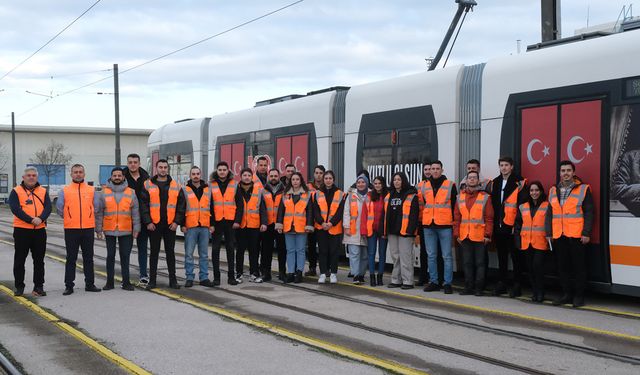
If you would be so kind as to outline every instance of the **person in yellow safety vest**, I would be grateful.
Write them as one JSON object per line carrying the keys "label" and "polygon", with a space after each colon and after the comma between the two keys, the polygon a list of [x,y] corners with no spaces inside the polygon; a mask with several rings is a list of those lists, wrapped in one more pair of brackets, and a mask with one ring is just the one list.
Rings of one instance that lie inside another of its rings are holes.
{"label": "person in yellow safety vest", "polygon": [[[424,286],[428,280],[428,260],[425,239],[423,233],[419,233],[415,238],[415,245],[420,245],[420,266],[418,276],[417,286]],[[424,203],[424,198],[422,194],[424,187],[431,176],[431,160],[423,162],[423,174],[422,179],[416,186],[420,209],[419,222],[422,222],[422,214]]]}
{"label": "person in yellow safety vest", "polygon": [[38,183],[38,171],[36,167],[27,167],[24,171],[21,183],[12,190],[9,197],[9,204],[14,217],[13,221],[14,255],[13,269],[15,286],[14,296],[20,296],[24,294],[25,262],[30,250],[33,261],[33,280],[34,286],[32,296],[46,296],[44,289],[44,281],[45,268],[44,261],[47,237],[46,228],[46,221],[51,213],[52,208],[50,199],[47,190]]}
{"label": "person in yellow safety vest", "polygon": [[[317,276],[318,251],[317,233],[314,231],[308,235],[307,251],[308,271],[303,275],[308,276]],[[323,186],[324,182],[324,173],[326,172],[326,168],[322,165],[314,166],[313,181],[307,184],[313,201],[315,198],[315,192]]]}
{"label": "person in yellow safety vest", "polygon": [[85,182],[85,170],[82,164],[74,164],[71,168],[71,174],[72,182],[59,193],[56,205],[58,214],[63,217],[63,223],[65,234],[66,260],[65,267],[65,290],[62,295],[68,296],[74,292],[77,256],[80,248],[82,249],[83,269],[85,280],[85,291],[92,292],[98,292],[102,291],[95,286],[94,264],[93,260],[94,248],[95,208],[97,204],[97,197],[93,187]]}
{"label": "person in yellow safety vest", "polygon": [[130,282],[129,261],[134,239],[139,235],[141,229],[139,203],[134,189],[128,188],[122,168],[116,167],[111,170],[111,176],[98,195],[98,200],[95,211],[96,215],[96,224],[95,231],[99,239],[105,239],[107,250],[107,281],[102,290],[109,290],[114,289],[114,275],[116,247],[118,243],[122,280],[122,290],[133,291],[134,287]]}
{"label": "person in yellow safety vest", "polygon": [[467,295],[474,294],[482,297],[485,283],[485,277],[486,245],[490,243],[493,230],[493,221],[494,213],[490,195],[486,192],[479,190],[479,173],[473,171],[468,173],[466,179],[465,190],[459,195],[455,209],[453,234],[455,239],[460,245],[463,257],[465,280],[465,286],[460,295]]}
{"label": "person in yellow safety vest", "polygon": [[385,230],[388,240],[388,251],[393,263],[393,269],[391,277],[391,283],[386,287],[391,288],[401,287],[403,289],[414,289],[414,255],[413,248],[419,225],[419,200],[416,189],[409,185],[408,178],[404,172],[396,172],[392,178],[392,187],[385,201]]}
{"label": "person in yellow safety vest", "polygon": [[[573,303],[574,308],[584,306],[584,293],[587,279],[586,260],[586,246],[591,240],[592,230],[594,219],[594,202],[590,186],[582,182],[575,174],[575,166],[571,161],[565,160],[560,162],[559,172],[560,176],[560,182],[549,190],[549,201],[551,209],[547,211],[545,222],[547,241],[553,241],[553,249],[556,253],[556,258],[558,262],[558,271],[563,293],[561,297],[553,301],[554,305]],[[570,278],[573,273],[574,279],[573,288],[570,282]]]}
{"label": "person in yellow safety vest", "polygon": [[367,203],[369,180],[366,175],[362,174],[356,178],[355,189],[351,187],[346,194],[342,220],[343,224],[343,242],[347,247],[350,266],[350,272],[353,276],[353,283],[357,285],[365,282],[364,277],[367,266],[367,214]]}
{"label": "person in yellow safety vest", "polygon": [[190,179],[183,188],[183,193],[185,197],[186,207],[184,225],[180,228],[184,235],[185,259],[185,277],[186,275],[185,287],[192,287],[195,278],[194,269],[194,260],[193,253],[196,246],[198,247],[199,281],[199,285],[207,287],[212,287],[213,285],[208,277],[208,246],[211,235],[214,231],[212,218],[213,212],[213,204],[209,187],[206,182],[202,180],[202,174],[201,169],[197,166],[192,166],[190,170]]}
{"label": "person in yellow safety vest", "polygon": [[150,239],[150,264],[149,271],[150,279],[146,289],[152,289],[156,287],[157,277],[157,271],[161,242],[164,241],[167,267],[169,272],[169,286],[173,289],[179,289],[176,276],[175,251],[176,229],[184,224],[186,204],[184,194],[179,183],[172,179],[169,174],[170,168],[166,159],[161,159],[156,162],[157,175],[145,181],[141,194],[141,214],[143,225],[146,225]]}
{"label": "person in yellow safety vest", "polygon": [[272,277],[271,272],[273,256],[274,246],[277,251],[279,272],[279,280],[284,281],[286,277],[286,247],[283,233],[278,233],[275,229],[275,225],[277,217],[277,211],[283,196],[284,186],[280,180],[280,175],[278,169],[272,168],[268,174],[268,181],[263,191],[263,195],[267,211],[268,223],[266,231],[262,233],[260,264],[262,278],[265,282],[270,281]]}
{"label": "person in yellow safety vest", "polygon": [[313,201],[315,229],[317,233],[317,237],[319,248],[320,275],[318,281],[320,284],[325,282],[328,275],[331,283],[337,283],[338,258],[342,248],[341,240],[343,231],[342,224],[344,205],[344,195],[341,190],[335,186],[335,175],[333,171],[327,170],[324,174],[323,180],[324,184],[320,189],[315,192],[315,198]]}
{"label": "person in yellow safety vest", "polygon": [[453,265],[452,248],[452,236],[453,216],[455,209],[457,194],[456,184],[443,175],[443,166],[441,161],[437,160],[431,163],[431,176],[422,187],[421,195],[424,201],[422,213],[422,231],[427,250],[429,278],[429,283],[425,286],[424,291],[429,292],[440,290],[438,263],[440,250],[443,261],[443,288],[445,294],[452,294]]}
{"label": "person in yellow safety vest", "polygon": [[216,170],[210,175],[210,189],[212,196],[213,207],[214,211],[213,215],[214,227],[211,258],[213,267],[213,285],[217,286],[221,284],[220,273],[220,252],[223,236],[225,243],[226,259],[228,266],[228,285],[237,285],[238,283],[235,278],[235,229],[240,227],[238,213],[236,209],[236,202],[235,198],[236,194],[237,184],[227,162],[221,161],[216,164]]}
{"label": "person in yellow safety vest", "polygon": [[[386,179],[382,176],[376,176],[373,181],[373,188],[369,193],[367,199],[367,213],[366,217],[367,239],[367,248],[370,277],[370,286],[374,287],[384,285],[383,277],[386,260],[387,239],[384,232],[385,200],[388,194],[388,189],[386,183]],[[378,260],[377,274],[375,273],[376,267],[375,261],[377,252]]]}
{"label": "person in yellow safety vest", "polygon": [[514,235],[516,242],[516,247],[526,252],[527,263],[530,282],[532,286],[532,302],[541,303],[544,299],[544,265],[545,259],[549,251],[549,245],[545,235],[545,221],[547,213],[550,209],[542,183],[539,181],[534,181],[529,184],[529,200],[519,206],[514,229]]}
{"label": "person in yellow safety vest", "polygon": [[259,256],[260,252],[259,241],[260,233],[266,232],[268,219],[265,200],[263,199],[262,186],[257,184],[253,181],[253,171],[249,168],[244,168],[240,173],[241,179],[235,196],[237,215],[241,220],[234,222],[239,225],[235,234],[237,241],[236,260],[235,264],[236,270],[235,278],[240,284],[243,280],[244,256],[246,249],[249,253],[250,272],[250,282],[262,283],[259,267]]}
{"label": "person in yellow safety vest", "polygon": [[491,201],[494,212],[494,232],[493,237],[498,257],[499,278],[493,292],[496,296],[506,293],[509,282],[508,272],[509,256],[511,256],[513,281],[509,291],[509,297],[513,298],[521,295],[521,285],[524,274],[524,258],[519,250],[515,246],[513,232],[518,205],[524,203],[527,198],[526,179],[513,173],[514,161],[510,156],[502,156],[498,162],[500,174],[488,184],[487,190],[491,195]]}
{"label": "person in yellow safety vest", "polygon": [[278,208],[276,223],[275,228],[278,233],[284,233],[287,252],[287,277],[284,282],[292,282],[299,283],[303,281],[302,272],[304,268],[305,258],[305,250],[307,238],[307,234],[313,231],[313,210],[310,195],[304,181],[304,178],[300,172],[294,172],[291,176],[287,187]]}

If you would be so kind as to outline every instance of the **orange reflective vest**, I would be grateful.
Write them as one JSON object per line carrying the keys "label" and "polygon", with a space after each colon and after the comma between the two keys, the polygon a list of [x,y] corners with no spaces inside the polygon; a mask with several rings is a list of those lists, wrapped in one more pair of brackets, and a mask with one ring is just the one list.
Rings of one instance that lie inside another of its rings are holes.
{"label": "orange reflective vest", "polygon": [[279,206],[282,199],[282,194],[277,194],[274,198],[272,193],[265,189],[262,193],[268,217],[267,224],[270,225],[275,223],[277,218],[277,211]]}
{"label": "orange reflective vest", "polygon": [[545,218],[549,204],[548,202],[542,202],[533,217],[531,215],[530,205],[528,202],[518,206],[522,217],[522,228],[520,233],[522,250],[527,250],[530,246],[538,250],[548,250],[549,248],[545,235]]}
{"label": "orange reflective vest", "polygon": [[[416,233],[408,233],[408,227],[411,208],[412,201],[416,194],[408,194],[404,201],[402,205],[402,219],[401,224],[400,235],[405,236],[410,235],[415,237]],[[388,205],[390,194],[387,194],[384,200],[385,212],[389,211],[388,210]],[[384,221],[385,232],[386,234],[386,217]],[[416,230],[417,233],[417,227]]]}
{"label": "orange reflective vest", "polygon": [[252,190],[250,199],[248,201],[243,198],[244,204],[244,208],[242,218],[240,225],[241,228],[251,228],[255,229],[260,227],[260,205],[262,198],[262,194],[260,194],[261,187],[254,183]]}
{"label": "orange reflective vest", "polygon": [[118,203],[116,201],[114,192],[109,187],[103,187],[103,195],[105,203],[105,206],[103,214],[103,231],[114,231],[131,232],[133,228],[132,216],[131,212],[132,202],[135,196],[134,190],[128,187],[123,191],[123,195]]}
{"label": "orange reflective vest", "polygon": [[421,186],[422,192],[422,196],[424,200],[424,206],[422,210],[422,225],[430,225],[434,223],[437,225],[453,225],[453,216],[451,206],[451,195],[454,184],[449,180],[445,180],[434,197],[432,184],[428,180],[423,184]]}
{"label": "orange reflective vest", "polygon": [[463,240],[467,238],[475,242],[483,242],[485,235],[485,228],[484,213],[485,207],[489,199],[489,194],[480,191],[470,211],[467,209],[466,200],[467,196],[466,192],[461,193],[458,200],[458,205],[461,215],[460,233],[459,238]]}
{"label": "orange reflective vest", "polygon": [[[357,219],[359,214],[358,203],[358,198],[356,193],[351,193],[350,198],[350,235],[353,236],[357,234]],[[363,206],[367,204],[369,194],[368,193],[363,202]],[[370,217],[369,213],[367,216]],[[368,227],[368,221],[367,224]]]}
{"label": "orange reflective vest", "polygon": [[204,227],[210,227],[210,192],[208,186],[203,187],[202,197],[198,200],[197,196],[191,187],[185,186],[183,189],[186,202],[185,225],[186,228]]}
{"label": "orange reflective vest", "polygon": [[[318,190],[315,193],[315,200],[317,203],[320,210],[320,213],[325,222],[329,222],[335,215],[337,211],[344,196],[341,190],[337,189],[334,194],[332,201],[328,206],[325,195],[322,191]],[[328,233],[334,235],[343,234],[342,221],[339,221],[336,225],[329,229]],[[316,223],[315,226],[316,229],[322,229],[321,225]]]}
{"label": "orange reflective vest", "polygon": [[527,181],[528,180],[524,179],[517,182],[517,188],[503,201],[504,207],[504,212],[503,223],[510,226],[514,226],[517,212],[517,202],[519,193],[524,189]]}
{"label": "orange reflective vest", "polygon": [[260,179],[257,175],[257,173],[254,173],[252,179],[253,183],[259,187],[261,189],[265,188],[264,187],[261,180]]}
{"label": "orange reflective vest", "polygon": [[236,209],[235,198],[237,183],[235,180],[230,180],[223,196],[217,181],[212,182],[210,186],[213,200],[215,221],[228,220],[232,221],[235,220]]}
{"label": "orange reflective vest", "polygon": [[[46,190],[44,187],[40,186],[35,187],[32,191],[27,189],[24,186],[20,185],[13,189],[16,193],[18,197],[20,206],[25,213],[33,218],[37,217],[44,211],[44,202],[46,195]],[[13,224],[14,228],[37,229],[45,228],[46,224],[44,221],[40,224],[36,226],[29,222],[26,222],[14,215]]]}
{"label": "orange reflective vest", "polygon": [[[152,223],[157,224],[161,221],[160,207],[161,209],[160,191],[159,187],[152,182],[150,178],[144,182],[144,188],[148,191],[150,199],[149,205],[150,207],[150,212]],[[174,222],[178,198],[180,190],[180,185],[175,180],[171,180],[168,193],[167,210],[167,223],[170,224]]]}
{"label": "orange reflective vest", "polygon": [[283,221],[283,230],[285,233],[293,231],[296,233],[305,233],[305,227],[307,224],[307,215],[306,213],[307,207],[310,201],[310,194],[306,192],[302,192],[297,203],[294,203],[290,193],[282,197],[285,210]]}
{"label": "orange reflective vest", "polygon": [[90,186],[84,182],[80,183],[72,183],[63,188],[64,198],[64,207],[63,220],[65,229],[84,229],[95,228],[94,203],[94,197],[95,191],[93,186]]}
{"label": "orange reflective vest", "polygon": [[550,189],[549,196],[549,202],[552,208],[552,230],[554,239],[558,239],[563,235],[572,238],[581,238],[584,225],[584,219],[582,205],[587,192],[590,187],[586,184],[581,184],[574,187],[569,196],[561,207],[557,193],[557,189],[555,185]]}

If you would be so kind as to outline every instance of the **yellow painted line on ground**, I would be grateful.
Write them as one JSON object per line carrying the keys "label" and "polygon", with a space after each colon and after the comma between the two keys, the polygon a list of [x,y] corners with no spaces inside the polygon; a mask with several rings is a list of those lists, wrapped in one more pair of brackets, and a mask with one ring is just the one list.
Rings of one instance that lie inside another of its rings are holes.
{"label": "yellow painted line on ground", "polygon": [[425,372],[402,365],[395,362],[381,359],[315,338],[303,335],[294,331],[274,325],[273,324],[252,318],[224,309],[206,304],[162,289],[154,289],[151,291],[176,301],[182,302],[233,320],[244,323],[299,342],[337,354],[341,356],[369,364],[400,374],[427,374]]}
{"label": "yellow painted line on ground", "polygon": [[415,295],[388,290],[376,288],[364,285],[356,285],[339,281],[339,285],[365,289],[380,293],[439,304],[444,305],[453,306],[458,308],[504,316],[551,325],[592,333],[620,338],[635,341],[640,341],[640,336],[639,336],[589,327],[571,323],[552,320],[519,313],[488,308],[435,298]]}
{"label": "yellow painted line on ground", "polygon": [[[159,288],[151,289],[152,292],[183,303],[241,322],[302,343],[331,352],[338,355],[361,362],[379,367],[393,372],[398,374],[409,375],[429,375],[426,372],[411,368],[392,361],[383,360],[372,356],[321,340],[303,335],[290,330],[248,317],[220,308],[209,305]],[[65,263],[66,259],[54,255],[46,254],[46,257],[61,263]],[[95,270],[96,274],[106,277],[106,273],[101,271]],[[142,369],[141,370],[145,372],[131,372],[137,374],[151,374]],[[121,281],[121,277],[115,276],[116,281]],[[82,270],[82,265],[78,262],[77,267]],[[8,290],[11,295],[14,295],[10,290],[3,286],[1,287]],[[128,362],[135,366],[136,365],[121,357],[123,360]],[[117,356],[107,348],[103,347],[106,350]],[[33,305],[43,311],[37,305]],[[56,321],[59,318],[53,317]],[[0,240],[2,242],[7,243],[6,241]],[[82,333],[76,330],[80,335]],[[130,371],[129,368],[124,368]]]}
{"label": "yellow painted line on ground", "polygon": [[97,352],[104,357],[113,362],[132,374],[152,374],[129,360],[119,355],[90,337],[63,321],[58,317],[53,314],[46,311],[36,304],[23,297],[18,297],[14,296],[13,291],[5,286],[0,284],[0,290],[22,305],[26,307],[35,313],[48,321]]}

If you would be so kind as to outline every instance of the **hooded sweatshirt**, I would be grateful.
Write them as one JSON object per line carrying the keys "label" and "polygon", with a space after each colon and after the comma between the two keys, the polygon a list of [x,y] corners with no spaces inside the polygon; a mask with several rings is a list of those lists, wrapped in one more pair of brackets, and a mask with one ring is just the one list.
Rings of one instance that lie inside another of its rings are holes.
{"label": "hooded sweatshirt", "polygon": [[[103,231],[103,224],[104,212],[106,208],[106,205],[103,191],[98,193],[99,197],[95,209],[95,232],[98,233]],[[141,231],[139,204],[138,199],[133,197],[130,213],[132,217],[133,232],[139,232]],[[118,185],[113,184],[110,179],[105,186],[113,191],[116,202],[119,203],[123,197],[125,189],[129,186],[124,182]],[[123,236],[132,235],[132,231],[106,231],[103,233],[107,236],[113,236],[118,237]]]}
{"label": "hooded sweatshirt", "polygon": [[400,233],[402,225],[402,207],[406,197],[410,194],[414,194],[411,204],[407,230],[408,235],[403,237],[414,237],[419,221],[419,199],[417,194],[417,190],[413,187],[409,187],[408,189],[398,192],[395,188],[390,191],[388,208],[387,209],[385,218],[387,226],[386,231],[387,235],[401,235]]}
{"label": "hooded sweatshirt", "polygon": [[[343,243],[347,245],[352,245],[367,246],[367,237],[361,233],[363,210],[363,205],[367,199],[367,194],[361,195],[356,189],[349,189],[344,205],[346,209],[343,210],[343,226],[344,228]],[[355,235],[351,236],[351,203],[355,197],[358,209],[358,216],[356,220],[356,231]]]}

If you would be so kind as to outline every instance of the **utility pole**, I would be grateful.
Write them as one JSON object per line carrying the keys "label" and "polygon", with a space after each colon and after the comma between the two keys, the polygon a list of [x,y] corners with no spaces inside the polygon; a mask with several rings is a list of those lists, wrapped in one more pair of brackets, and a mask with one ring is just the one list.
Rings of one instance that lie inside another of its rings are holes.
{"label": "utility pole", "polygon": [[15,119],[14,112],[11,113],[12,127],[12,179],[13,187],[17,186],[16,167],[16,156],[15,135]]}
{"label": "utility pole", "polygon": [[113,64],[114,88],[114,94],[115,116],[115,165],[120,167],[121,163],[121,158],[120,135],[120,130],[119,107],[119,92],[118,69],[118,64]]}

